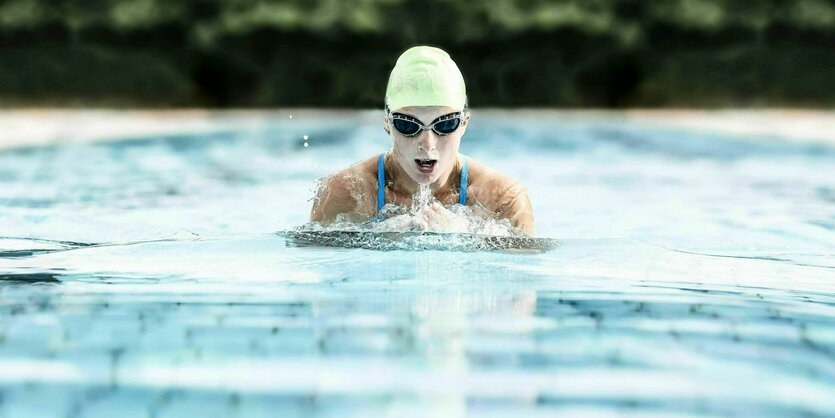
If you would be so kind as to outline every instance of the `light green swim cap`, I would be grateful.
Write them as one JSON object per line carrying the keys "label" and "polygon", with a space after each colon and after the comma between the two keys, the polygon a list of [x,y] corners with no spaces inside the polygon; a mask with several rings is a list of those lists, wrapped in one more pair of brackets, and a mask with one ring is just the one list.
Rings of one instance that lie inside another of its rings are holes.
{"label": "light green swim cap", "polygon": [[408,106],[446,106],[458,109],[463,109],[466,103],[466,91],[463,76],[455,63],[446,52],[437,48],[426,46],[416,46],[405,51],[398,59],[391,73],[386,92],[386,104],[391,111]]}

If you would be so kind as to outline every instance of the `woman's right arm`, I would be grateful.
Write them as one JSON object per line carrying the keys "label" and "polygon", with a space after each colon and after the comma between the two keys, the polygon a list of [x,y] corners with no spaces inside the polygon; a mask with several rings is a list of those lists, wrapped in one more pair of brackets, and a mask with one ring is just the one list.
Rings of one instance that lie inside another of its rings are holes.
{"label": "woman's right arm", "polygon": [[314,200],[309,220],[319,222],[323,225],[331,224],[340,213],[352,213],[356,211],[358,205],[351,192],[352,185],[347,176],[340,173],[326,178],[322,180],[321,185]]}

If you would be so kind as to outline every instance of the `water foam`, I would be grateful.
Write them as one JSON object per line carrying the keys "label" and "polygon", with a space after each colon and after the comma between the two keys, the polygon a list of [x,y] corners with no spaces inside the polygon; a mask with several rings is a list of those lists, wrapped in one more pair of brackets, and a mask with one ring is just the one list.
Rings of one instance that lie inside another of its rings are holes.
{"label": "water foam", "polygon": [[[444,205],[436,199],[428,185],[420,185],[419,189],[412,197],[412,202],[410,206],[388,203],[380,211],[378,220],[357,221],[358,216],[354,213],[338,214],[333,222],[325,225],[318,222],[310,222],[296,229],[298,231],[343,231],[366,232],[430,232],[471,234],[500,237],[525,237],[524,232],[513,226],[508,219],[499,219],[489,216],[490,211],[480,205],[471,207],[458,204]],[[351,194],[359,206],[365,200],[364,196]]]}

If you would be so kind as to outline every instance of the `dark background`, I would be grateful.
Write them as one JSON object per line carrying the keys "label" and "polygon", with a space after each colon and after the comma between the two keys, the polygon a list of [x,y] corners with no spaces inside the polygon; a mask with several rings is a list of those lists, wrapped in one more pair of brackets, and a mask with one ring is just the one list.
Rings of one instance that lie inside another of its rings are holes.
{"label": "dark background", "polygon": [[580,107],[822,107],[835,105],[835,0],[480,0],[459,1],[377,0],[0,0],[0,106],[209,107],[272,107],[276,106],[381,107],[388,74],[400,52],[418,43],[438,46],[448,51],[464,73],[472,106]]}

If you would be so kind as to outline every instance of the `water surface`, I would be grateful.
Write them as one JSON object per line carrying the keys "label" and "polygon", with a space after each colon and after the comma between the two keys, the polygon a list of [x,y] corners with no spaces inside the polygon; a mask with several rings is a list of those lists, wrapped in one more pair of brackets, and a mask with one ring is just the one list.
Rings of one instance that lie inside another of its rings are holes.
{"label": "water surface", "polygon": [[560,240],[559,248],[543,252],[408,250],[382,251],[288,245],[286,237],[274,233],[306,223],[315,178],[384,150],[388,145],[375,112],[327,118],[268,118],[228,122],[224,129],[120,141],[41,146],[0,150],[0,306],[0,416],[76,417],[261,416],[688,416],[830,416],[835,414],[835,161],[835,148],[761,137],[730,137],[657,128],[616,120],[516,115],[482,118],[475,112],[461,151],[524,182],[532,197],[539,236]]}

